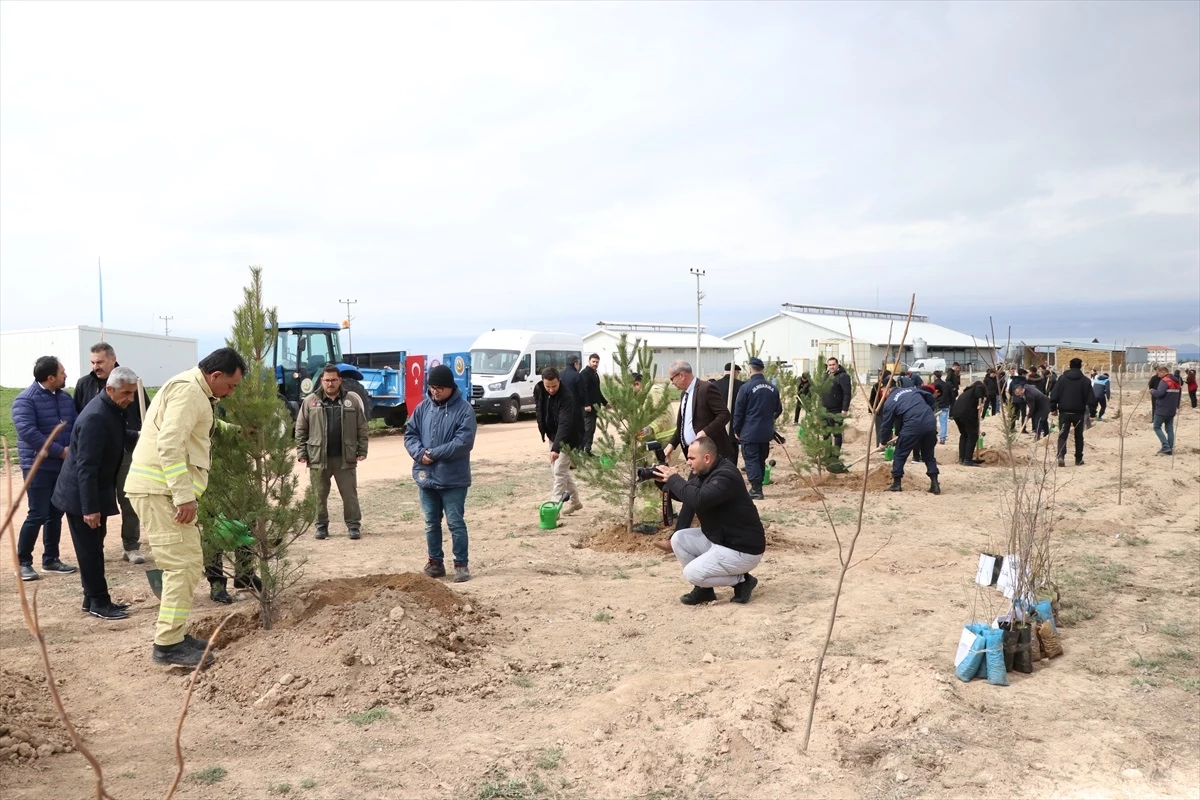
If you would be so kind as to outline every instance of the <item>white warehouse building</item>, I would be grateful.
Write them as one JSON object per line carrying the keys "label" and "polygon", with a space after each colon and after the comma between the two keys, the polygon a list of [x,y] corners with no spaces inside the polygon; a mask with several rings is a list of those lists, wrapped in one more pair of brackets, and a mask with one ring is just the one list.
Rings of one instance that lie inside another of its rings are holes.
{"label": "white warehouse building", "polygon": [[[914,314],[908,326],[903,353],[897,356],[897,348],[905,331],[906,313],[784,303],[777,314],[735,331],[724,337],[725,341],[737,349],[739,359],[745,361],[745,348],[753,341],[760,350],[760,357],[767,361],[780,361],[791,366],[796,374],[810,371],[828,356],[835,356],[843,363],[852,363],[861,374],[875,373],[886,360],[910,364],[918,357],[944,358],[948,364],[958,360],[965,370],[981,370],[994,361],[995,350],[988,350],[986,341],[930,322],[927,316]],[[891,345],[891,358],[887,359],[889,341]],[[855,347],[851,353],[851,336]]]}
{"label": "white warehouse building", "polygon": [[733,359],[736,347],[716,336],[706,333],[702,326],[699,339],[700,363],[696,364],[697,344],[696,326],[657,323],[606,322],[597,322],[597,329],[583,336],[583,361],[593,352],[600,356],[599,374],[612,374],[616,372],[616,354],[621,335],[625,334],[631,347],[639,339],[650,346],[653,356],[655,375],[643,376],[665,381],[669,365],[676,360],[683,360],[691,364],[696,375],[703,377],[724,375],[724,365]]}
{"label": "white warehouse building", "polygon": [[102,340],[113,346],[119,364],[133,368],[147,387],[159,386],[172,376],[195,366],[199,362],[197,339],[106,329],[103,335],[98,327],[75,326],[70,327],[20,330],[0,332],[0,385],[12,388],[24,388],[33,382],[33,365],[40,356],[53,355],[62,362],[68,377],[68,387],[72,387],[78,379],[90,372],[90,348]]}

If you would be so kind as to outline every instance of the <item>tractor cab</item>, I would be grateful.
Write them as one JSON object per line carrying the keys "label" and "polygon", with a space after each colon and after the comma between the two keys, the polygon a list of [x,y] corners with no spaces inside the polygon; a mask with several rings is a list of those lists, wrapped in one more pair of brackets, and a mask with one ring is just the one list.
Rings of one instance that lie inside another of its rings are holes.
{"label": "tractor cab", "polygon": [[344,377],[361,379],[361,375],[348,365],[342,365],[338,324],[319,322],[279,322],[278,334],[272,353],[272,360],[279,392],[294,412],[299,408],[300,400],[315,389],[322,368],[327,364],[337,364]]}

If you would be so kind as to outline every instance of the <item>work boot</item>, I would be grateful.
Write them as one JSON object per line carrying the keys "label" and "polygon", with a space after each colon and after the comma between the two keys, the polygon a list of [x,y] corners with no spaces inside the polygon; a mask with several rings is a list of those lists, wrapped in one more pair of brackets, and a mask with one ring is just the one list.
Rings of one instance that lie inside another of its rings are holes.
{"label": "work boot", "polygon": [[185,644],[192,649],[202,652],[209,646],[209,640],[192,637],[191,635],[185,634],[183,642]]}
{"label": "work boot", "polygon": [[132,564],[141,564],[145,563],[145,559],[138,549],[124,551],[122,558],[126,561]]}
{"label": "work boot", "polygon": [[743,581],[734,586],[734,594],[731,602],[741,604],[745,604],[749,602],[752,593],[758,582],[756,578],[749,573],[743,574]]}
{"label": "work boot", "polygon": [[236,589],[252,589],[255,591],[261,592],[263,588],[262,580],[256,575],[252,573],[236,576],[233,584]]}
{"label": "work boot", "polygon": [[329,533],[327,524],[324,525],[318,524],[315,530],[314,538],[318,540],[328,539]]}
{"label": "work boot", "polygon": [[893,476],[893,482],[891,486],[886,491],[893,492],[902,492],[902,476]]}
{"label": "work boot", "polygon": [[1057,467],[1066,467],[1065,460],[1065,456],[1059,456],[1057,460]]}
{"label": "work boot", "polygon": [[[152,659],[153,663],[162,665],[188,667],[195,667],[200,664],[203,657],[203,651],[195,649],[188,645],[187,640],[171,645],[166,646],[153,644]],[[215,660],[211,652],[203,663],[206,668]]]}
{"label": "work boot", "polygon": [[930,483],[929,493],[936,495],[940,495],[941,493],[939,479],[937,475],[930,475]]}
{"label": "work boot", "polygon": [[759,500],[764,499],[761,483],[752,483],[749,496],[752,500]]}
{"label": "work boot", "polygon": [[714,589],[710,587],[703,587],[695,586],[690,592],[680,597],[681,604],[690,605],[696,605],[709,602],[714,602],[716,598]]}
{"label": "work boot", "polygon": [[1084,461],[1083,457],[1079,457],[1075,459],[1075,466],[1082,466],[1084,465]]}
{"label": "work boot", "polygon": [[348,538],[351,540],[357,540],[361,539],[361,529],[359,525],[352,525],[348,527]]}
{"label": "work boot", "polygon": [[564,507],[562,514],[565,516],[570,515],[580,510],[585,506],[576,498],[572,498],[570,504]]}
{"label": "work boot", "polygon": [[210,581],[210,599],[215,602],[223,604],[232,604],[233,599],[228,593],[225,581]]}
{"label": "work boot", "polygon": [[453,582],[458,583],[469,581],[471,577],[467,563],[454,562],[454,575]]}
{"label": "work boot", "polygon": [[431,558],[429,558],[423,572],[427,577],[436,578],[444,577],[446,573],[444,565],[444,561]]}

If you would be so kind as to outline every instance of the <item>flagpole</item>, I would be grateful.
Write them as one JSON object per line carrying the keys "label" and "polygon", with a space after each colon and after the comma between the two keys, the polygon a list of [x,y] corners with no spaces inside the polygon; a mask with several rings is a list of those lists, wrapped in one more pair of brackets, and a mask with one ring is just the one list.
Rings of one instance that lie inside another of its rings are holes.
{"label": "flagpole", "polygon": [[98,257],[98,274],[99,296],[100,328],[100,340],[102,343],[105,339],[104,309],[103,296],[103,283],[101,263],[100,257]]}

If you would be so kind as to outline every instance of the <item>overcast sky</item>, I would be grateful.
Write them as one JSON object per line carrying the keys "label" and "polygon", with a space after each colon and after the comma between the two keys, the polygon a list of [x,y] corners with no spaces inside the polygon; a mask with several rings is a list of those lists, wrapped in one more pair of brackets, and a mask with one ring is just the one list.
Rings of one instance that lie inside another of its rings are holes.
{"label": "overcast sky", "polygon": [[780,301],[903,309],[911,292],[932,320],[973,334],[986,333],[988,315],[1023,336],[1092,336],[1174,344],[1200,340],[1200,3],[880,3],[103,3],[3,2],[0,9],[0,322],[5,329],[99,322],[95,262],[104,259],[105,319],[109,328],[162,331],[158,315],[170,315],[172,331],[214,347],[227,329],[251,263],[265,266],[268,296],[286,319],[341,320],[340,298],[357,298],[354,349],[456,349],[491,326],[588,331],[597,319],[690,322],[696,317],[692,267],[706,269],[704,320],[719,336],[777,311]]}

